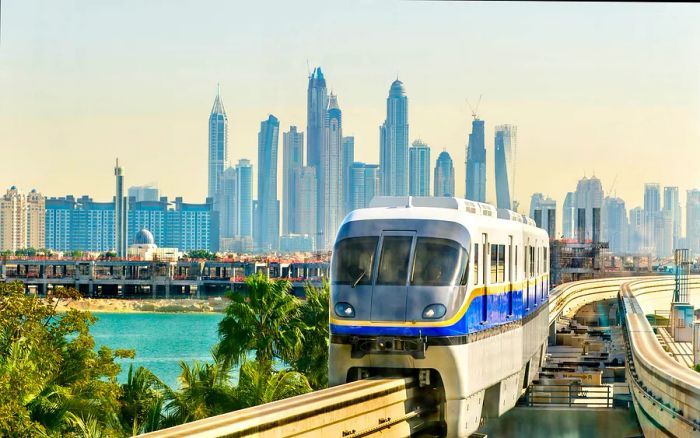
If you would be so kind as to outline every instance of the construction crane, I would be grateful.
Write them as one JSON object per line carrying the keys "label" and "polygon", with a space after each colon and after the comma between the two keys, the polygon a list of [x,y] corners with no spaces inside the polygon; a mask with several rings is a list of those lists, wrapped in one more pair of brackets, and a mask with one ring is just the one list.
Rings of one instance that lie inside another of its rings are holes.
{"label": "construction crane", "polygon": [[610,187],[607,193],[610,195],[612,194],[612,190],[614,189],[615,185],[617,179],[619,174],[616,174]]}
{"label": "construction crane", "polygon": [[476,120],[478,117],[478,111],[482,97],[482,95],[480,95],[476,105],[474,108],[470,103],[468,99],[466,99],[466,101],[471,111],[472,115],[472,117]]}

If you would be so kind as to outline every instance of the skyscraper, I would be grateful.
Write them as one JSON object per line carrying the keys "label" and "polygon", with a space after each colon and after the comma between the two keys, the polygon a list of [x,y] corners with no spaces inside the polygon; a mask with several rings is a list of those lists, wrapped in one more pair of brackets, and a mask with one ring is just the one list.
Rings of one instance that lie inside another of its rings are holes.
{"label": "skyscraper", "polygon": [[656,183],[646,183],[644,190],[644,246],[646,249],[654,254],[656,245],[656,233],[658,216],[661,209],[661,202],[660,185]]}
{"label": "skyscraper", "polygon": [[318,249],[327,249],[332,246],[337,232],[343,217],[344,206],[342,201],[343,183],[341,175],[342,117],[342,113],[338,105],[337,96],[330,94],[325,136],[326,143],[322,149],[321,154],[320,179],[318,186],[322,191],[321,202],[318,208],[321,219],[318,224],[320,233],[316,241]]}
{"label": "skyscraper", "polygon": [[236,166],[237,185],[238,197],[238,205],[236,209],[237,215],[237,236],[246,237],[252,237],[253,233],[253,168],[249,160],[245,159],[241,159]]}
{"label": "skyscraper", "polygon": [[550,239],[556,239],[556,201],[549,197],[545,197],[542,193],[534,193],[531,198],[530,209],[530,216],[535,222],[537,227],[544,229],[548,232]]}
{"label": "skyscraper", "polygon": [[409,196],[430,196],[430,149],[428,145],[419,139],[414,141],[409,149]]}
{"label": "skyscraper", "polygon": [[12,185],[0,199],[0,251],[8,250],[13,251],[28,248],[40,249],[46,247],[45,238],[45,197],[33,189],[29,194],[25,195]]}
{"label": "skyscraper", "polygon": [[217,86],[217,94],[209,118],[208,164],[208,197],[215,198],[217,192],[219,187],[219,179],[221,175],[228,166],[228,121],[220,94],[220,90]]}
{"label": "skyscraper", "polygon": [[687,190],[686,199],[686,239],[688,247],[696,254],[700,253],[700,190],[696,189]]}
{"label": "skyscraper", "polygon": [[295,223],[298,224],[297,234],[313,236],[314,240],[314,246],[317,235],[317,219],[318,215],[317,202],[318,198],[317,193],[317,187],[316,168],[309,166],[299,169],[296,184],[296,191],[297,204],[295,212]]}
{"label": "skyscraper", "polygon": [[615,253],[623,253],[628,251],[628,222],[627,213],[624,200],[614,197],[606,197],[604,201],[603,218],[603,240],[609,242],[609,249]]}
{"label": "skyscraper", "polygon": [[360,162],[355,162],[351,167],[351,182],[350,186],[351,198],[351,211],[354,210],[368,207],[371,199],[379,193],[379,166],[375,164],[367,164]]}
{"label": "skyscraper", "polygon": [[495,143],[494,154],[495,176],[497,203],[497,208],[513,209],[512,197],[514,196],[515,178],[515,158],[517,143],[517,127],[513,125],[500,125],[495,127]]}
{"label": "skyscraper", "polygon": [[387,102],[387,113],[386,120],[380,128],[380,154],[381,190],[383,195],[390,196],[405,196],[409,194],[408,159],[408,140],[409,136],[408,113],[408,102],[403,83],[397,78],[391,85]]}
{"label": "skyscraper", "polygon": [[351,167],[354,162],[354,136],[347,136],[342,138],[341,158],[341,172],[343,187],[343,216],[351,211],[350,186],[351,182],[350,177]]}
{"label": "skyscraper", "polygon": [[568,192],[565,198],[562,210],[562,217],[563,237],[566,239],[573,239],[575,235],[576,213],[575,192]]}
{"label": "skyscraper", "polygon": [[258,136],[258,160],[259,166],[257,187],[258,191],[256,217],[257,223],[254,229],[257,233],[254,237],[258,250],[263,252],[276,251],[279,247],[279,202],[277,196],[277,170],[279,121],[274,115],[269,115],[268,119],[261,122],[261,127]]}
{"label": "skyscraper", "polygon": [[316,168],[317,173],[321,162],[321,151],[325,142],[325,123],[328,104],[328,96],[325,79],[320,67],[316,67],[309,77],[307,96],[307,165]]}
{"label": "skyscraper", "polygon": [[128,206],[127,199],[124,193],[123,169],[120,167],[117,158],[114,171],[116,182],[116,188],[114,202],[114,220],[115,232],[114,230],[116,252],[118,257],[127,257]]}
{"label": "skyscraper", "polygon": [[[216,210],[219,214],[219,235],[220,239],[232,238],[238,234],[238,214],[237,210],[238,206],[238,179],[236,167],[228,167],[219,178],[219,188],[215,202]],[[143,227],[150,230],[152,228]]]}
{"label": "skyscraper", "polygon": [[577,238],[581,241],[596,241],[600,238],[601,222],[601,211],[604,195],[601,183],[599,179],[594,176],[590,178],[585,177],[578,182],[575,195],[576,209],[576,220]]}
{"label": "skyscraper", "polygon": [[679,194],[679,189],[675,186],[664,187],[664,203],[663,210],[667,212],[671,215],[672,225],[672,248],[674,249],[678,248],[678,243],[682,236],[681,225],[681,210]]}
{"label": "skyscraper", "polygon": [[466,199],[481,202],[486,202],[486,156],[484,126],[484,121],[475,117],[472,123],[472,132],[470,133],[467,147],[466,174]]}
{"label": "skyscraper", "polygon": [[26,195],[26,236],[27,246],[31,248],[40,249],[45,248],[45,197],[34,188]]}
{"label": "skyscraper", "polygon": [[296,185],[299,170],[304,166],[304,134],[297,131],[297,126],[290,126],[289,131],[283,134],[283,219],[282,224],[283,234],[298,233],[298,225],[295,221],[295,212],[298,200],[296,196],[297,192]]}
{"label": "skyscraper", "polygon": [[455,197],[455,181],[453,161],[447,151],[443,150],[439,155],[436,161],[434,172],[434,196],[445,197]]}
{"label": "skyscraper", "polygon": [[629,211],[628,245],[628,251],[635,253],[639,253],[644,251],[644,210],[640,207],[635,207]]}

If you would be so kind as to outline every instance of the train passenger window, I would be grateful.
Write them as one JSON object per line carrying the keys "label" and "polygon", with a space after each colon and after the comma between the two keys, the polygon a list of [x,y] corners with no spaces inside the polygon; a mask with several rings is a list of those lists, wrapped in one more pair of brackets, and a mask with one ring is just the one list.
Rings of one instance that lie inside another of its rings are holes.
{"label": "train passenger window", "polygon": [[376,285],[406,285],[409,260],[413,238],[412,236],[385,236],[383,240]]}
{"label": "train passenger window", "polygon": [[344,239],[339,242],[334,249],[331,274],[333,284],[350,285],[367,285],[372,283],[372,269],[374,256],[379,238],[375,236],[373,237],[357,237]]}
{"label": "train passenger window", "polygon": [[535,249],[534,245],[529,247],[530,252],[529,257],[530,265],[529,269],[530,277],[534,277],[535,273]]}
{"label": "train passenger window", "polygon": [[479,251],[478,244],[475,243],[474,246],[473,255],[474,259],[473,268],[473,283],[474,285],[478,284],[479,276]]}
{"label": "train passenger window", "polygon": [[514,272],[513,279],[514,281],[518,281],[518,247],[516,244],[514,252]]}
{"label": "train passenger window", "polygon": [[459,283],[467,265],[467,252],[459,243],[446,239],[427,237],[418,237],[416,245],[413,268],[411,276],[411,285],[440,286],[446,286],[455,285]]}
{"label": "train passenger window", "polygon": [[505,282],[505,245],[498,245],[498,259],[497,272],[498,282]]}
{"label": "train passenger window", "polygon": [[549,271],[548,254],[548,248],[546,247],[543,248],[544,252],[544,273],[546,273]]}
{"label": "train passenger window", "polygon": [[491,249],[490,266],[490,283],[488,284],[493,284],[498,283],[498,253],[499,245],[491,244],[490,249]]}

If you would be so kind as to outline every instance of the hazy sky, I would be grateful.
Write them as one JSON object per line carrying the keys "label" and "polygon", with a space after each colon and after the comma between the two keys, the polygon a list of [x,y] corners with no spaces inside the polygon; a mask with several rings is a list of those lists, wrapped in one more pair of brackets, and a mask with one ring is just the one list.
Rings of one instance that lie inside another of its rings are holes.
{"label": "hazy sky", "polygon": [[379,125],[384,121],[388,88],[397,75],[404,82],[409,99],[410,139],[421,138],[432,147],[432,163],[444,147],[455,161],[457,195],[465,194],[465,148],[472,118],[464,98],[474,101],[483,93],[479,114],[486,122],[488,161],[488,198],[494,202],[493,151],[494,125],[509,123],[518,125],[516,197],[526,209],[532,192],[542,191],[561,202],[583,174],[600,176],[606,193],[617,175],[614,191],[626,200],[628,209],[642,203],[644,181],[680,186],[683,204],[686,190],[700,185],[700,6],[692,4],[589,4],[354,1],[346,2],[74,1],[3,0],[0,56],[0,189],[14,184],[26,191],[34,187],[48,196],[89,194],[100,200],[111,199],[114,188],[113,168],[115,156],[123,163],[127,186],[156,182],[164,195],[201,203],[207,188],[207,119],[219,82],[229,120],[231,159],[250,158],[256,166],[258,125],[270,112],[281,120],[281,131],[293,124],[306,131],[307,62],[322,66],[330,89],[337,93],[343,116],[343,134],[356,137],[356,160],[378,163]]}

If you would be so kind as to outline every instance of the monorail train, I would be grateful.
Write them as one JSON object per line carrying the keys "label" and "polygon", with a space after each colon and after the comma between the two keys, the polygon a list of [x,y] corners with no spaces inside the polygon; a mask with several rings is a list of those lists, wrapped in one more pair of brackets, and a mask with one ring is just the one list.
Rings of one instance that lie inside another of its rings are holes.
{"label": "monorail train", "polygon": [[441,429],[449,436],[468,436],[477,430],[483,418],[499,416],[512,407],[543,364],[548,330],[548,235],[530,219],[509,210],[498,210],[493,206],[456,198],[414,197],[375,197],[369,208],[352,211],[344,220],[337,234],[331,262],[331,285],[329,383],[335,385],[374,375],[415,375],[422,384],[438,385],[442,395]]}

